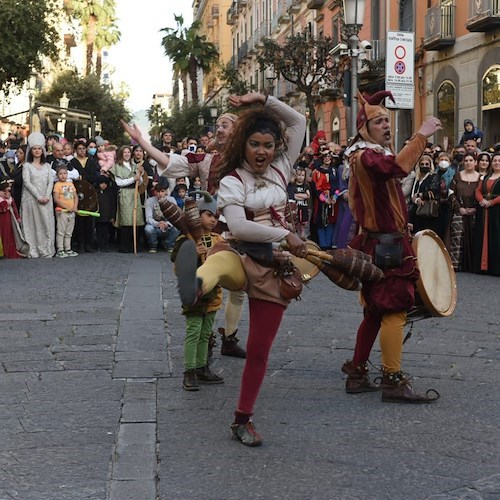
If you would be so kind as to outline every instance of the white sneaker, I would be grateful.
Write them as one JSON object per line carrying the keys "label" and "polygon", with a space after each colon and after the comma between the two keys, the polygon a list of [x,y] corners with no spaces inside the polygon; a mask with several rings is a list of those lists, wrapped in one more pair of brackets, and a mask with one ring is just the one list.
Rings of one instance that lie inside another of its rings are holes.
{"label": "white sneaker", "polygon": [[65,251],[67,257],[74,257],[78,256],[78,253],[72,250],[67,250],[69,251]]}
{"label": "white sneaker", "polygon": [[55,257],[60,258],[64,258],[68,257],[68,256],[65,251],[61,250],[59,252],[58,250],[55,256]]}

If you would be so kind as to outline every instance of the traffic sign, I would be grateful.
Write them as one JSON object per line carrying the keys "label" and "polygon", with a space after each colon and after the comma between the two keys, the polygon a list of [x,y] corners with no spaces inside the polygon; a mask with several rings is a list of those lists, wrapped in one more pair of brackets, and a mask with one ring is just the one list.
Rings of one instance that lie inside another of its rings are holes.
{"label": "traffic sign", "polygon": [[413,32],[399,32],[387,31],[386,48],[386,84],[410,85],[414,85],[414,40],[415,36]]}

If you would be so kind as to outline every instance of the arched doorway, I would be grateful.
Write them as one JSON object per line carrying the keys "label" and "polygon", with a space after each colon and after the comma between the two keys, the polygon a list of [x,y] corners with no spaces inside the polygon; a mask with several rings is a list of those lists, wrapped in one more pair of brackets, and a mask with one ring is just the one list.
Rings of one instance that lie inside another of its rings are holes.
{"label": "arched doorway", "polygon": [[500,65],[496,65],[489,68],[486,72],[482,80],[482,129],[484,136],[482,147],[484,150],[500,141]]}
{"label": "arched doorway", "polygon": [[456,87],[450,80],[445,80],[440,86],[437,93],[437,115],[442,124],[443,129],[436,134],[437,142],[444,148],[442,149],[450,151],[455,145],[455,138],[457,135],[455,125]]}

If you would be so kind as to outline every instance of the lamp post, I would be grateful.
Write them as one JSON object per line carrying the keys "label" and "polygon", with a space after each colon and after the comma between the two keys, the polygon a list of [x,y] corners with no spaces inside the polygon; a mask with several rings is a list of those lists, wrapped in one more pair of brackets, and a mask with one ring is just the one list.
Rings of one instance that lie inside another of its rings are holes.
{"label": "lamp post", "polygon": [[37,77],[35,73],[31,73],[28,84],[29,109],[28,118],[28,125],[29,133],[33,132],[32,127],[33,129],[33,114],[34,94],[36,90],[37,81]]}
{"label": "lamp post", "polygon": [[344,16],[344,20],[349,38],[349,54],[351,58],[351,82],[350,135],[353,138],[357,132],[356,124],[357,112],[357,102],[356,95],[357,91],[358,59],[360,51],[358,34],[363,24],[365,7],[365,0],[343,0]]}
{"label": "lamp post", "polygon": [[[58,128],[58,131],[64,138],[65,134],[66,118],[66,114],[63,112],[61,115],[61,119],[59,123],[58,122],[58,126],[61,125]],[[70,100],[67,96],[66,92],[64,92],[62,97],[61,97],[59,101],[60,107],[62,109],[68,109],[69,104]]]}
{"label": "lamp post", "polygon": [[211,120],[212,120],[212,131],[215,135],[215,127],[216,119],[218,115],[218,108],[215,106],[213,106],[209,108]]}

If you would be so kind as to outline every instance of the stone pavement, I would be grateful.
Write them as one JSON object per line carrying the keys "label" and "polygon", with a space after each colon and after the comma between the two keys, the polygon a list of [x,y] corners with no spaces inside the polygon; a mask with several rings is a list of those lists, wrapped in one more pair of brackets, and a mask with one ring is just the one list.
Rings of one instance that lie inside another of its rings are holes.
{"label": "stone pavement", "polygon": [[[435,405],[409,406],[381,403],[379,394],[346,395],[340,365],[353,354],[354,334],[362,315],[355,293],[341,290],[320,275],[287,312],[272,353],[268,373],[256,407],[255,424],[264,437],[264,446],[252,450],[230,440],[229,427],[236,400],[243,360],[221,357],[216,347],[212,368],[226,377],[223,386],[205,386],[195,394],[181,390],[184,324],[171,267],[165,253],[132,255],[112,254],[84,254],[75,259],[11,261],[0,259],[0,303],[0,500],[108,499],[113,500],[229,499],[500,499],[500,407],[498,385],[500,381],[500,320],[498,314],[499,278],[458,274],[459,302],[453,317],[416,322],[405,350],[403,367],[413,375],[416,389],[436,388],[442,397]],[[246,311],[241,324],[242,340],[248,325]],[[373,352],[372,362],[379,364],[379,352]]]}

